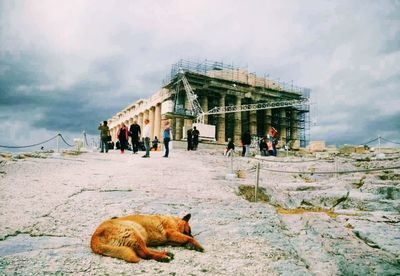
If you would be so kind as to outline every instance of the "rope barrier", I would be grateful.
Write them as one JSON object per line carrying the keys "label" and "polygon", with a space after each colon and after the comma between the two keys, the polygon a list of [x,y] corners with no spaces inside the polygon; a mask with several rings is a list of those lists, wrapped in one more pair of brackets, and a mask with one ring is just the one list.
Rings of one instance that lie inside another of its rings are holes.
{"label": "rope barrier", "polygon": [[37,143],[29,145],[23,146],[10,146],[0,145],[0,148],[16,148],[14,149],[21,148],[27,148],[36,146],[44,144],[48,142],[57,138],[58,137],[60,137],[64,143],[70,147],[73,147],[73,145],[69,144],[60,133],[44,141]]}
{"label": "rope barrier", "polygon": [[366,145],[378,140],[379,138],[380,137],[376,138],[365,143],[360,144],[362,145]]}
{"label": "rope barrier", "polygon": [[395,151],[397,152],[385,152],[385,154],[389,155],[396,154],[400,153],[400,151]]}
{"label": "rope barrier", "polygon": [[334,160],[315,159],[307,160],[281,160],[274,160],[255,158],[258,160],[267,162],[284,163],[297,163],[314,162],[334,162]]}
{"label": "rope barrier", "polygon": [[262,170],[273,172],[283,173],[296,174],[311,174],[309,175],[318,174],[345,174],[349,173],[366,172],[379,171],[395,169],[400,169],[400,166],[393,166],[395,167],[377,168],[368,169],[358,170],[336,171],[317,171],[313,172],[297,171],[284,171],[280,170],[268,169],[263,168]]}
{"label": "rope barrier", "polygon": [[[400,156],[397,156],[385,158],[376,158],[372,159],[368,157],[364,158],[359,158],[343,157],[341,156],[338,158],[346,160],[350,160],[358,162],[364,162],[381,161],[390,161],[395,160],[400,158]],[[384,153],[387,154],[392,154],[390,153]],[[368,158],[370,159],[367,159]]]}
{"label": "rope barrier", "polygon": [[73,145],[70,145],[64,138],[60,133],[59,135],[64,143],[70,147],[73,147]]}
{"label": "rope barrier", "polygon": [[382,140],[395,144],[399,144],[400,146],[400,143],[399,142],[395,142],[388,139],[383,138],[381,137]]}
{"label": "rope barrier", "polygon": [[42,142],[37,143],[35,144],[24,146],[8,146],[0,145],[0,147],[5,148],[25,148],[32,147],[47,143],[48,142],[52,140],[57,138],[59,135],[62,136],[60,135],[62,134],[58,134],[53,137]]}

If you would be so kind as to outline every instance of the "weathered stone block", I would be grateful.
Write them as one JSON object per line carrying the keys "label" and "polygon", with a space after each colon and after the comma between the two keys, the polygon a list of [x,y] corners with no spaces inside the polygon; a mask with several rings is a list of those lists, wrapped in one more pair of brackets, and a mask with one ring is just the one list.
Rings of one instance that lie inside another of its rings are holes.
{"label": "weathered stone block", "polygon": [[326,150],[326,148],[325,141],[311,141],[310,144],[309,148],[311,152],[321,152]]}

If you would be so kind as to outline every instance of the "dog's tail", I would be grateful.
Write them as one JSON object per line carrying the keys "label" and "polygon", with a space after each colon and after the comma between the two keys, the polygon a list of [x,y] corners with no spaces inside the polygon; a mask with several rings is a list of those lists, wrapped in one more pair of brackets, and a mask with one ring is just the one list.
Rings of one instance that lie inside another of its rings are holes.
{"label": "dog's tail", "polygon": [[91,239],[91,248],[93,252],[102,255],[117,258],[122,259],[128,262],[132,262],[136,263],[140,260],[132,248],[125,246],[119,246],[111,245],[105,242],[104,243],[104,238],[102,238],[104,231],[100,230],[100,231],[96,230]]}

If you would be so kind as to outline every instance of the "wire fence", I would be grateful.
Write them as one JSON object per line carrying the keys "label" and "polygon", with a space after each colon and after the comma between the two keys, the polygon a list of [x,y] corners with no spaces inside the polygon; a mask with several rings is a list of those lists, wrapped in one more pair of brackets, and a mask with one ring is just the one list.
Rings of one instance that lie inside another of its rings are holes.
{"label": "wire fence", "polygon": [[14,149],[23,148],[27,148],[36,146],[44,144],[55,139],[61,135],[62,134],[58,134],[44,141],[29,145],[23,146],[12,146],[0,145],[1,148],[7,148]]}
{"label": "wire fence", "polygon": [[58,133],[58,134],[50,138],[43,141],[28,145],[19,146],[7,145],[0,145],[0,148],[17,149],[29,148],[38,146],[43,145],[53,140],[57,140],[57,149],[59,145],[59,140],[60,138],[62,142],[69,147],[71,147],[75,146],[69,143],[68,143],[61,133]]}
{"label": "wire fence", "polygon": [[[54,140],[56,140],[57,144],[56,146],[58,151],[59,144],[60,140],[67,146],[69,147],[73,147],[79,145],[79,144],[87,147],[91,147],[88,141],[88,138],[85,131],[83,133],[83,138],[75,139],[74,138],[74,143],[71,143],[66,140],[64,136],[60,133],[56,134],[56,135],[48,139],[35,143],[27,145],[0,145],[0,148],[13,149],[19,149],[30,148],[46,144]],[[92,145],[93,147],[97,147],[96,143],[94,138],[92,138],[93,142]]]}
{"label": "wire fence", "polygon": [[[400,165],[398,161],[399,156],[388,158],[380,158],[372,159],[368,157],[366,158],[360,158],[342,157],[336,156],[332,159],[327,160],[325,159],[315,159],[287,160],[270,159],[266,158],[264,159],[256,158],[258,159],[246,158],[246,162],[235,162],[236,157],[232,154],[229,159],[229,169],[231,174],[238,174],[235,176],[240,177],[239,172],[243,171],[251,174],[255,177],[254,195],[255,202],[257,202],[257,195],[259,187],[260,177],[260,171],[279,174],[306,175],[329,175],[338,177],[338,175],[352,174],[357,173],[367,173],[371,172],[396,170],[400,169]],[[304,170],[293,169],[289,170],[282,169],[282,163],[309,163],[311,162],[329,162],[334,164],[334,168],[330,170],[329,169],[317,170],[314,165]],[[354,169],[352,168],[359,166],[360,161],[372,162],[377,161],[391,161],[391,163],[384,166]],[[365,144],[374,142],[382,139],[382,136],[369,141]],[[279,168],[271,168],[268,163],[274,164],[275,162]],[[343,169],[344,164],[349,168]],[[347,161],[345,163],[341,163],[343,159]],[[339,164],[341,165],[342,169],[339,169]],[[396,142],[388,140],[392,143],[396,143]],[[398,151],[394,153],[400,153]]]}

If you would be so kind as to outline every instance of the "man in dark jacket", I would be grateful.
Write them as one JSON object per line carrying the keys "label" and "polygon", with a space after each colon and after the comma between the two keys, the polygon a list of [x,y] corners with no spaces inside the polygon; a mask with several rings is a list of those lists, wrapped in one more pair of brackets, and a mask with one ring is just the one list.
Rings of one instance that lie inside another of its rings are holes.
{"label": "man in dark jacket", "polygon": [[251,140],[251,136],[249,131],[247,131],[243,134],[242,139],[242,145],[243,147],[242,156],[250,156],[250,150]]}
{"label": "man in dark jacket", "polygon": [[108,152],[108,147],[109,137],[110,133],[109,128],[107,124],[107,121],[104,121],[103,124],[101,124],[99,125],[98,130],[100,130],[100,134],[101,140],[100,138],[101,146],[101,152]]}
{"label": "man in dark jacket", "polygon": [[193,145],[192,140],[193,142],[192,135],[192,129],[188,129],[187,132],[187,149],[188,151],[193,150]]}
{"label": "man in dark jacket", "polygon": [[129,134],[131,137],[133,154],[136,154],[138,151],[139,142],[139,138],[141,133],[141,129],[139,125],[138,126],[137,121],[134,121],[132,125],[130,126],[129,130]]}
{"label": "man in dark jacket", "polygon": [[197,129],[195,125],[193,128],[192,135],[193,142],[192,140],[193,146],[193,150],[197,150],[198,145],[199,141],[199,137],[200,133]]}

